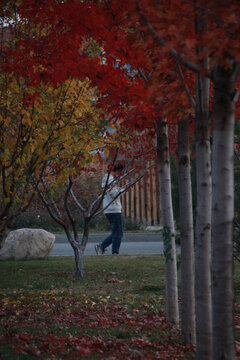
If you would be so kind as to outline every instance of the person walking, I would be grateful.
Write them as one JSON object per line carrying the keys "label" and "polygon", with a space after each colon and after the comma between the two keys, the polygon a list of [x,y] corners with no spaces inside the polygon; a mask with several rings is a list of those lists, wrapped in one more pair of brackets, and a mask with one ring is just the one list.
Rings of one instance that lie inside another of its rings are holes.
{"label": "person walking", "polygon": [[[112,232],[102,243],[95,245],[95,250],[97,254],[104,254],[106,248],[112,244],[112,254],[119,254],[119,251],[123,234],[122,215],[122,210],[121,201],[119,195],[115,200],[115,197],[120,193],[121,188],[114,186],[105,192],[103,203],[104,213],[108,220],[111,226]],[[108,178],[108,183],[111,187],[112,182],[114,181],[114,177],[111,175],[108,177],[106,173],[102,180],[102,188],[105,188],[107,179]],[[112,170],[116,175],[123,169],[122,165],[116,165]]]}

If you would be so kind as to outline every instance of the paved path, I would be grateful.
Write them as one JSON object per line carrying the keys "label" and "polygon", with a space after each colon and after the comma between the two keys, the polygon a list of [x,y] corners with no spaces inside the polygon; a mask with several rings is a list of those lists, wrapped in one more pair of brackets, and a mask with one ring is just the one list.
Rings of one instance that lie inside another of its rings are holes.
{"label": "paved path", "polygon": [[[162,237],[161,233],[139,233],[135,232],[129,233],[131,232],[125,232],[122,241],[125,242],[144,242],[149,241],[154,242],[158,242],[162,240]],[[105,239],[109,234],[110,233],[101,233],[97,234],[90,234],[89,237],[89,243],[93,242],[94,243],[98,243]],[[68,242],[65,234],[56,234],[56,243],[66,243]]]}
{"label": "paved path", "polygon": [[[148,254],[161,254],[163,251],[163,244],[161,234],[157,233],[125,233],[122,242],[120,250],[120,254],[125,255]],[[67,240],[65,235],[61,235],[57,234],[55,243],[53,248],[49,256],[73,256],[73,251],[70,245]],[[94,247],[97,243],[101,242],[108,234],[91,234],[85,251],[85,255],[96,255]],[[105,254],[111,254],[111,248],[110,246]]]}

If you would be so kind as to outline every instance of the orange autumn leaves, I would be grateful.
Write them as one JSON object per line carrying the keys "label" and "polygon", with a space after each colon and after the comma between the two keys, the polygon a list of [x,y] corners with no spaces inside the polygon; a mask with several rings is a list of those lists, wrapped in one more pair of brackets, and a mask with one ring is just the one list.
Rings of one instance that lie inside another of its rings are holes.
{"label": "orange autumn leaves", "polygon": [[51,359],[62,357],[69,359],[82,356],[87,359],[135,359],[138,354],[147,359],[160,358],[179,359],[191,354],[193,349],[189,346],[180,345],[180,331],[172,325],[166,323],[166,318],[152,299],[151,304],[141,303],[137,306],[132,306],[134,294],[128,294],[121,300],[114,296],[98,297],[93,297],[83,294],[74,294],[65,290],[29,291],[22,291],[5,294],[0,303],[1,324],[5,325],[0,337],[0,345],[4,345],[5,351],[16,356],[27,355],[47,357]]}
{"label": "orange autumn leaves", "polygon": [[76,170],[73,165],[78,161],[78,165],[82,166],[87,162],[97,160],[94,151],[101,149],[107,152],[106,139],[106,123],[103,112],[96,104],[97,100],[96,90],[92,88],[87,78],[83,81],[71,79],[56,88],[49,86],[39,86],[38,90],[29,87],[26,79],[17,79],[12,75],[2,74],[0,80],[0,168],[3,175],[1,179],[4,194],[3,203],[13,202],[17,204],[29,201],[25,196],[25,192],[30,192],[33,187],[33,180],[38,181],[40,177],[47,173],[50,174],[52,169],[58,169],[57,182],[61,183],[66,180],[69,174],[74,174]]}

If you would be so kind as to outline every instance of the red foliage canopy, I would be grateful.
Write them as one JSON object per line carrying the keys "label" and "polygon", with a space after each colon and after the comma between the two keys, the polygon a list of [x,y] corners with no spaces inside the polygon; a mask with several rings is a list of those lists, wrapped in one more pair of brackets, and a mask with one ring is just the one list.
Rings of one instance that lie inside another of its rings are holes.
{"label": "red foliage canopy", "polygon": [[[56,84],[70,77],[81,78],[90,77],[93,86],[97,86],[103,95],[99,104],[117,117],[127,118],[128,124],[142,124],[146,127],[152,126],[156,118],[166,116],[176,119],[193,111],[186,88],[193,94],[195,93],[195,77],[194,72],[198,71],[203,75],[208,74],[209,78],[216,64],[222,64],[227,68],[232,61],[240,61],[239,21],[240,9],[238,0],[225,1],[221,0],[200,0],[197,4],[180,0],[169,0],[150,2],[146,0],[130,0],[126,2],[112,0],[99,2],[89,0],[82,2],[75,0],[61,2],[54,0],[41,0],[37,2],[30,0],[24,0],[18,9],[19,16],[31,31],[26,32],[26,27],[21,31],[12,23],[12,31],[17,30],[17,39],[11,47],[5,48],[5,55],[1,66],[4,71],[11,71],[29,77],[31,84],[36,85],[41,81]],[[207,23],[207,31],[196,31],[196,17],[205,16]],[[89,57],[89,43],[94,40],[100,50]],[[209,55],[210,70],[202,68],[202,58]],[[202,50],[196,52],[196,47]]]}

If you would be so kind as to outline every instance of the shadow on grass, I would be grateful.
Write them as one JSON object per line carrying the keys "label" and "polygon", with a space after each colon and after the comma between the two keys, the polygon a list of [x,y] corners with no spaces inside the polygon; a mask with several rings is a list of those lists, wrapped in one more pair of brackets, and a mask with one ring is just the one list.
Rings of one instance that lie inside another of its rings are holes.
{"label": "shadow on grass", "polygon": [[164,287],[157,286],[153,285],[148,285],[144,286],[136,290],[135,289],[135,293],[141,294],[144,293],[148,292],[149,293],[155,293],[160,292],[162,293],[164,289]]}

